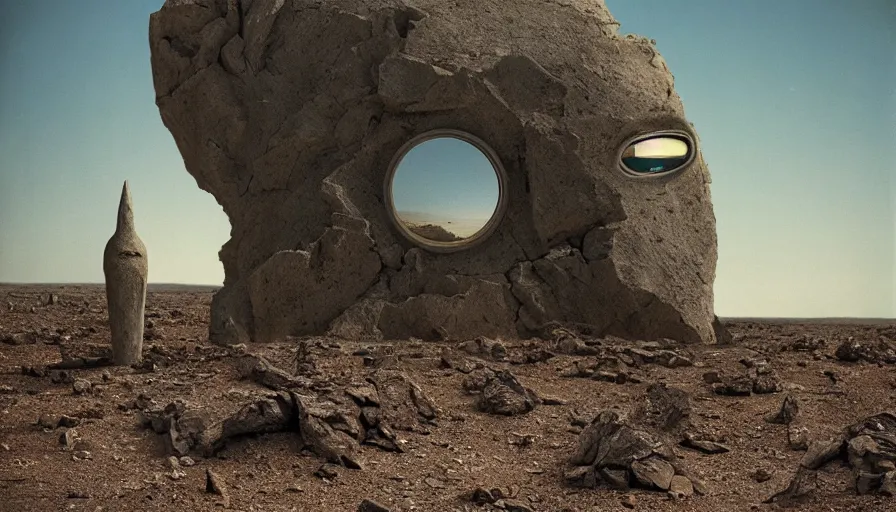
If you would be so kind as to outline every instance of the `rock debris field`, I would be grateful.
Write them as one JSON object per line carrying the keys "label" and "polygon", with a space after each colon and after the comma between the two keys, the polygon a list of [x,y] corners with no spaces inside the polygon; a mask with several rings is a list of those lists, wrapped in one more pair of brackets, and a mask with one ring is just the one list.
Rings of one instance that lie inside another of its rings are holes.
{"label": "rock debris field", "polygon": [[683,345],[670,340],[638,341],[596,337],[559,326],[532,340],[471,339],[448,342],[346,340],[322,337],[288,338],[274,343],[216,346],[207,341],[211,289],[149,287],[142,363],[131,367],[110,366],[106,303],[101,286],[0,286],[0,510],[470,511],[725,510],[892,510],[896,505],[896,324],[841,325],[729,321],[730,342],[717,345]]}

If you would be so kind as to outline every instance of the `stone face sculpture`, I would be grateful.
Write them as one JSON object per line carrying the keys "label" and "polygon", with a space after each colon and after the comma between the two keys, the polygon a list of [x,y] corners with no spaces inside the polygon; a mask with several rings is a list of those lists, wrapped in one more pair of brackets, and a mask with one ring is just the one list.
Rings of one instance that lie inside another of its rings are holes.
{"label": "stone face sculpture", "polygon": [[[685,342],[715,342],[712,288],[717,255],[709,173],[699,151],[683,171],[642,180],[618,171],[622,150],[633,137],[671,129],[698,141],[673,86],[673,77],[652,43],[642,37],[617,35],[618,25],[601,0],[455,0],[169,0],[150,19],[151,57],[157,104],[193,178],[217,199],[232,224],[231,238],[220,251],[226,278],[212,305],[211,339],[227,342],[242,332],[258,342],[302,334],[425,339],[536,335],[552,323],[586,324],[595,332],[639,339],[673,338]],[[431,253],[399,235],[385,208],[383,184],[391,159],[406,141],[431,129],[463,130],[486,142],[500,158],[506,171],[506,211],[494,233],[475,247],[446,254]]]}
{"label": "stone face sculpture", "polygon": [[135,231],[133,213],[128,185],[125,180],[119,206],[116,230],[107,243],[104,252],[103,266],[105,277],[112,350],[113,363],[117,365],[131,365],[141,361],[144,324],[144,316],[148,269],[147,251],[145,246]]}

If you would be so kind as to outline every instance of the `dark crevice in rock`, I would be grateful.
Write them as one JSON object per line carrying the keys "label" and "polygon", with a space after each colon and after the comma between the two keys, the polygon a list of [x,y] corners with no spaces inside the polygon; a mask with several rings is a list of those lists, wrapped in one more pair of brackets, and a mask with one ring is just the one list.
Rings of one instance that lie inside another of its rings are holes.
{"label": "dark crevice in rock", "polygon": [[164,37],[163,40],[169,43],[169,45],[179,56],[190,59],[196,55],[198,50],[194,47],[186,44],[178,38]]}
{"label": "dark crevice in rock", "polygon": [[238,34],[240,38],[245,39],[245,22],[246,12],[247,8],[243,5],[246,3],[245,0],[238,0],[237,3],[238,27]]}
{"label": "dark crevice in rock", "polygon": [[411,31],[415,28],[415,22],[423,20],[426,16],[426,14],[418,9],[408,6],[404,6],[404,8],[395,10],[393,14],[393,20],[397,33],[402,39],[406,39]]}

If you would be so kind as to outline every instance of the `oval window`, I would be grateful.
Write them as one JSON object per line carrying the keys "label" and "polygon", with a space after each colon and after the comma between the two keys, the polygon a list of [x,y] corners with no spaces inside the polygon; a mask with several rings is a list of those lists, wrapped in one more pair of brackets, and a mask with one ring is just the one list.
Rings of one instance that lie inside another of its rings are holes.
{"label": "oval window", "polygon": [[621,154],[621,168],[629,175],[640,177],[665,175],[681,169],[690,163],[694,156],[693,145],[689,136],[682,133],[673,133],[663,132],[638,137],[628,143],[624,148]]}
{"label": "oval window", "polygon": [[454,130],[436,130],[416,137],[403,146],[395,156],[386,178],[385,190],[390,217],[400,232],[417,245],[436,252],[450,252],[468,248],[483,240],[496,229],[504,208],[504,192],[505,174],[496,153],[483,142],[474,136]]}

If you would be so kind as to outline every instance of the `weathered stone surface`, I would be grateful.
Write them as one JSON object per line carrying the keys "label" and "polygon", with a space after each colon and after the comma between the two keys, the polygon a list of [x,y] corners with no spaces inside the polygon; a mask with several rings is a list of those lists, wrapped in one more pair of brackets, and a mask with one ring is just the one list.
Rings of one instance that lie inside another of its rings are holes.
{"label": "weathered stone surface", "polygon": [[894,496],[894,479],[896,469],[896,414],[889,412],[882,412],[868,417],[846,428],[839,438],[826,442],[815,442],[810,444],[802,460],[799,468],[787,488],[770,497],[767,501],[785,501],[803,497],[815,490],[817,483],[817,470],[834,459],[841,458],[851,467],[854,479],[854,487],[857,494],[879,493],[886,496]]}
{"label": "weathered stone surface", "polygon": [[[494,372],[489,370],[481,384],[481,394],[476,404],[479,410],[492,414],[509,416],[521,415],[533,411],[539,401],[534,392],[522,385],[516,377],[508,370]],[[472,385],[464,385],[469,389]]]}
{"label": "weathered stone surface", "polygon": [[135,231],[133,213],[128,185],[126,181],[123,186],[119,207],[116,230],[105,246],[103,258],[103,265],[106,287],[113,362],[118,365],[129,365],[139,363],[142,359],[145,302],[148,273],[148,258],[145,246]]}
{"label": "weathered stone surface", "polygon": [[[372,445],[387,451],[399,452],[403,450],[393,429],[415,430],[422,424],[432,424],[438,413],[436,406],[413,381],[399,371],[387,369],[367,371],[369,383],[336,386],[325,378],[316,381],[302,377],[292,377],[262,357],[246,353],[235,363],[243,375],[277,392],[235,393],[213,407],[195,409],[180,401],[171,402],[162,409],[138,397],[141,424],[163,436],[168,454],[182,456],[194,451],[204,456],[211,456],[220,450],[232,439],[244,435],[287,431],[297,432],[306,448],[329,463],[355,469],[361,469],[360,444]],[[56,425],[55,420],[46,420],[46,424]]]}
{"label": "weathered stone surface", "polygon": [[669,387],[661,383],[651,385],[648,389],[645,405],[638,412],[638,421],[665,432],[676,432],[688,427],[691,408],[689,395],[681,389]]}
{"label": "weathered stone surface", "polygon": [[417,384],[412,381],[403,373],[397,370],[383,369],[375,372],[370,378],[371,382],[375,385],[377,395],[384,420],[392,427],[400,430],[413,431],[418,430],[420,423],[431,422],[437,418],[438,410],[434,403],[422,390]]}
{"label": "weathered stone surface", "polygon": [[683,480],[676,483],[676,492],[683,493],[686,488],[690,488],[689,494],[698,488],[701,494],[705,493],[705,485],[674,460],[675,456],[670,447],[657,438],[659,433],[634,427],[615,411],[607,410],[598,414],[579,436],[577,448],[569,460],[570,466],[564,472],[565,481],[572,486],[589,488],[604,484],[612,488],[626,489],[632,484],[655,490],[671,490],[675,479]]}
{"label": "weathered stone surface", "polygon": [[805,427],[800,427],[791,425],[788,429],[787,436],[788,434],[788,444],[791,449],[797,451],[807,451],[810,445],[809,436],[809,430]]}
{"label": "weathered stone surface", "polygon": [[[533,335],[550,322],[588,324],[598,333],[643,339],[671,338],[687,342],[714,342],[721,331],[712,310],[717,249],[708,171],[699,153],[689,168],[674,176],[651,180],[630,179],[615,171],[617,152],[628,137],[671,128],[693,134],[665,63],[648,39],[615,34],[616,24],[602,1],[547,2],[532,0],[499,3],[484,10],[480,1],[390,0],[169,0],[150,19],[151,61],[158,108],[198,186],[214,195],[232,223],[231,238],[220,251],[226,281],[213,300],[210,339],[222,343],[239,343],[243,338],[265,341],[291,335],[330,333],[342,336],[445,338]],[[455,128],[481,137],[497,152],[507,172],[508,211],[492,237],[470,250],[437,255],[414,247],[394,229],[384,209],[383,183],[391,157],[409,138],[435,128]]]}
{"label": "weathered stone surface", "polygon": [[696,450],[706,454],[719,454],[728,452],[731,450],[727,446],[718,442],[712,440],[702,439],[700,436],[689,433],[685,433],[683,438],[679,444],[684,447]]}
{"label": "weathered stone surface", "polygon": [[788,425],[795,420],[799,412],[799,403],[796,397],[788,394],[783,401],[781,407],[777,413],[766,417],[766,421],[770,423]]}
{"label": "weathered stone surface", "polygon": [[632,464],[632,472],[638,482],[647,487],[654,487],[663,490],[668,490],[673,478],[675,474],[674,468],[667,462],[657,457],[651,457],[642,461],[634,461]]}
{"label": "weathered stone surface", "polygon": [[855,340],[851,338],[840,344],[835,351],[835,357],[841,361],[852,362],[864,361],[874,363],[896,364],[896,344],[882,336],[878,340],[874,341],[870,340]]}

